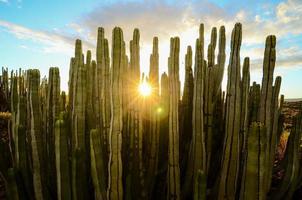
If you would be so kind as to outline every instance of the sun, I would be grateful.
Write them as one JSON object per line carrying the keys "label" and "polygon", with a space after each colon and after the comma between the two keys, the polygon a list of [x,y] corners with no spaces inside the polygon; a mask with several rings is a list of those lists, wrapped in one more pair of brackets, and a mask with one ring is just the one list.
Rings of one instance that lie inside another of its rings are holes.
{"label": "sun", "polygon": [[145,97],[150,96],[152,92],[152,88],[151,85],[144,81],[145,82],[143,82],[140,84],[138,89],[140,94],[141,95]]}

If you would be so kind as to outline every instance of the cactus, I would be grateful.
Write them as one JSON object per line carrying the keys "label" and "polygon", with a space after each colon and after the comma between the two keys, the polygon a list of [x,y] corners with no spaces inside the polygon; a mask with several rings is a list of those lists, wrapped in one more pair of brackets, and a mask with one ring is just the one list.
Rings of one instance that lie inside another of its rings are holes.
{"label": "cactus", "polygon": [[[71,97],[72,101],[73,102],[69,102],[71,110],[69,112],[71,123],[70,122],[71,138],[71,143],[72,165],[71,164],[72,172],[72,189],[73,199],[82,199],[88,195],[88,191],[87,187],[83,187],[83,185],[88,184],[86,180],[87,178],[87,167],[86,160],[87,152],[86,147],[87,143],[86,128],[86,120],[85,116],[86,112],[86,69],[84,65],[83,57],[82,52],[82,45],[80,40],[76,40],[75,51],[75,56],[72,63],[71,73],[72,85],[73,89],[72,93],[73,97]],[[77,177],[85,177],[84,180],[81,180]]]}
{"label": "cactus", "polygon": [[69,159],[65,158],[69,158],[68,135],[68,127],[65,120],[60,117],[62,119],[58,119],[55,124],[55,147],[56,169],[57,191],[57,199],[62,200],[60,199],[65,199],[69,200],[72,199],[71,192],[71,182],[70,164]]}
{"label": "cactus", "polygon": [[241,84],[242,82],[241,93],[241,98],[242,102],[241,109],[241,120],[240,125],[241,123],[240,133],[240,137],[243,139],[240,139],[240,143],[242,151],[245,151],[245,145],[247,132],[249,123],[248,124],[249,120],[248,118],[249,116],[248,111],[249,99],[250,81],[250,72],[249,59],[247,56],[244,60],[243,69],[243,74]]}
{"label": "cactus", "polygon": [[[18,95],[18,89],[17,91],[18,83],[18,77],[16,76],[12,76],[11,85],[11,98],[10,96],[11,101],[11,105],[10,105],[12,116],[12,127],[16,127],[15,126],[17,119],[17,113]],[[18,140],[16,132],[14,128],[12,130],[12,137],[13,141],[12,150],[16,155],[15,158],[17,161],[18,163],[18,153],[19,153],[17,144],[18,142]]]}
{"label": "cactus", "polygon": [[87,193],[87,188],[84,180],[82,180],[85,176],[84,171],[85,173],[85,152],[80,148],[76,148],[76,149],[72,151],[71,174],[71,189],[72,199],[82,200],[87,198],[88,194]]}
{"label": "cactus", "polygon": [[2,85],[1,87],[3,88],[4,98],[9,101],[10,100],[9,95],[9,78],[8,71],[7,67],[6,70],[3,66],[2,68],[2,72],[1,81]]}
{"label": "cactus", "polygon": [[120,79],[124,55],[123,54],[123,44],[124,44],[122,31],[119,27],[115,27],[113,31],[112,44],[112,58],[111,91],[111,122],[109,138],[110,155],[109,156],[109,177],[107,193],[107,198],[116,200],[123,199],[122,171],[121,149],[122,143],[122,138],[121,134],[122,128],[122,99],[121,93],[122,87]]}
{"label": "cactus", "polygon": [[[249,121],[248,116],[249,118],[248,109],[249,102],[248,96],[249,98],[250,80],[249,59],[247,56],[244,60],[243,67],[243,74],[241,82],[241,109],[240,130],[239,135],[240,155],[240,165],[238,174],[238,178],[237,182],[240,183],[242,182],[242,175],[244,168],[246,156],[247,135],[249,123]],[[240,192],[242,184],[238,184],[238,193],[236,194],[240,195],[239,190]]]}
{"label": "cactus", "polygon": [[93,128],[90,132],[90,143],[91,171],[91,175],[92,177],[95,190],[95,198],[98,199],[106,199],[106,184],[104,176],[105,174],[105,163],[104,163],[102,158],[103,154],[103,149],[101,143],[101,136],[98,130]]}
{"label": "cactus", "polygon": [[202,200],[206,199],[206,177],[203,171],[199,170],[195,180],[196,183],[194,184],[196,188],[193,190],[197,192],[194,192],[194,200]]}
{"label": "cactus", "polygon": [[158,38],[154,36],[153,41],[153,51],[151,55],[150,56],[150,71],[149,75],[150,79],[149,81],[152,88],[152,100],[153,101],[149,102],[150,108],[150,117],[149,115],[150,123],[150,145],[150,154],[149,158],[147,171],[148,177],[147,183],[148,185],[148,190],[151,192],[150,197],[152,194],[154,186],[155,176],[157,173],[158,160],[159,134],[159,120],[160,114],[157,109],[161,109],[159,106],[159,67],[158,42]]}
{"label": "cactus", "polygon": [[240,123],[239,119],[241,118],[240,114],[241,110],[240,105],[241,105],[240,86],[240,52],[242,28],[240,23],[237,23],[234,28],[232,32],[231,47],[230,60],[228,68],[228,75],[226,107],[226,128],[225,133],[224,148],[222,160],[222,165],[220,181],[219,186],[218,199],[228,198],[229,199],[235,199],[237,183],[236,181],[238,175],[240,147],[239,142]]}
{"label": "cactus", "polygon": [[[194,82],[192,68],[192,50],[191,46],[187,46],[187,52],[185,58],[185,77],[184,88],[181,105],[182,111],[181,109],[180,122],[180,142],[181,142],[180,146],[180,150],[181,174],[184,176],[186,171],[187,166],[186,166],[189,158],[189,154],[190,146],[192,138],[192,118],[193,102],[193,98]],[[182,181],[180,182],[183,182],[184,177],[181,177]]]}
{"label": "cactus", "polygon": [[108,143],[108,139],[110,124],[110,96],[109,92],[110,82],[109,63],[110,65],[109,59],[109,55],[108,40],[104,36],[104,30],[101,26],[98,30],[97,46],[96,53],[96,79],[95,77],[96,85],[95,91],[96,99],[96,107],[95,105],[96,110],[97,128],[99,128],[101,132],[102,136],[103,145],[104,151],[103,149],[104,157],[105,161],[108,161],[108,150],[109,148]]}
{"label": "cactus", "polygon": [[161,85],[160,106],[161,110],[160,115],[160,121],[159,142],[159,154],[160,156],[158,162],[158,174],[156,178],[156,182],[153,195],[155,200],[156,199],[161,199],[163,200],[167,198],[167,182],[168,158],[168,142],[169,123],[169,96],[170,98],[169,89],[169,79],[166,73],[163,73],[161,77]]}
{"label": "cactus", "polygon": [[260,101],[260,85],[255,82],[254,82],[251,88],[250,87],[249,100],[249,109],[248,114],[249,112],[249,117],[248,117],[250,122],[252,122],[257,121],[259,113]]}
{"label": "cactus", "polygon": [[171,96],[170,98],[169,119],[169,149],[168,154],[169,152],[168,171],[168,199],[180,199],[180,178],[179,155],[179,136],[178,115],[179,91],[179,51],[180,45],[179,38],[175,37],[170,39],[170,43],[169,70],[169,92]]}
{"label": "cactus", "polygon": [[240,195],[240,199],[266,199],[266,193],[265,188],[261,187],[261,179],[265,170],[264,168],[265,164],[265,154],[267,145],[266,136],[265,138],[266,129],[262,123],[253,122],[250,127],[249,130],[247,142],[247,153],[245,161],[244,170],[242,178]]}
{"label": "cactus", "polygon": [[[144,178],[145,174],[145,169],[143,163],[143,120],[142,118],[144,114],[143,111],[144,107],[143,105],[144,103],[142,98],[140,98],[138,93],[137,88],[140,82],[140,68],[139,64],[140,60],[140,56],[139,51],[140,47],[139,43],[140,37],[139,29],[135,29],[133,33],[133,38],[130,42],[130,70],[131,80],[129,83],[130,90],[128,91],[130,94],[129,110],[130,114],[129,135],[130,135],[129,140],[130,140],[129,149],[130,153],[129,158],[129,171],[131,178],[128,179],[131,185],[133,198],[145,198],[145,187],[146,187]],[[139,188],[139,194],[136,190]]]}
{"label": "cactus", "polygon": [[268,143],[269,153],[267,159],[269,159],[267,170],[268,176],[268,191],[269,189],[271,184],[273,167],[274,166],[275,154],[277,145],[278,135],[278,128],[279,118],[280,112],[278,106],[279,108],[279,95],[281,84],[281,78],[279,75],[277,78],[276,76],[274,87],[273,85],[273,90],[271,108],[272,114],[271,118],[272,122],[271,124],[272,126],[270,136]]}
{"label": "cactus", "polygon": [[[261,90],[260,106],[259,115],[259,121],[263,123],[267,128],[267,134],[266,132],[267,141],[271,141],[272,121],[272,109],[271,105],[273,96],[273,76],[276,58],[276,52],[275,48],[276,44],[276,37],[274,36],[268,36],[266,39],[266,43],[265,48],[263,64],[263,76]],[[264,176],[264,187],[265,187],[267,192],[268,192],[270,185],[271,174],[267,171]],[[269,167],[270,147],[266,149],[266,166]]]}
{"label": "cactus", "polygon": [[40,72],[36,69],[27,71],[28,81],[28,89],[29,87],[28,96],[28,106],[29,110],[28,110],[30,122],[30,135],[31,141],[30,139],[31,148],[32,156],[31,154],[32,164],[33,182],[35,198],[38,199],[44,199],[46,195],[45,179],[45,167],[43,164],[43,155],[45,155],[43,151],[43,143],[41,121],[41,111],[39,105],[39,96]]}
{"label": "cactus", "polygon": [[288,139],[288,143],[287,146],[284,160],[286,161],[285,172],[284,176],[282,181],[277,189],[278,192],[272,194],[272,199],[277,199],[275,200],[284,199],[292,199],[292,197],[295,191],[301,184],[301,171],[300,173],[301,168],[300,155],[301,150],[300,149],[300,145],[302,129],[302,116],[300,112],[295,118],[294,121],[293,128]]}
{"label": "cactus", "polygon": [[87,92],[86,99],[86,107],[87,125],[86,130],[90,130],[94,128],[96,128],[96,123],[94,109],[93,102],[94,104],[94,97],[95,83],[95,79],[93,78],[95,74],[95,65],[92,65],[91,58],[91,52],[92,51],[88,50],[86,56],[86,61],[85,65],[86,71],[86,88]]}
{"label": "cactus", "polygon": [[206,149],[206,163],[207,167],[206,172],[209,167],[210,163],[212,148],[212,132],[213,110],[214,106],[213,99],[214,94],[213,93],[215,89],[213,84],[216,77],[214,79],[215,57],[215,52],[217,36],[217,30],[215,26],[212,30],[211,35],[211,41],[209,45],[208,46],[208,58],[207,67],[204,67],[205,72],[204,77],[204,94],[203,92],[204,100],[203,104],[204,108],[204,115],[203,119],[204,125],[204,129],[203,127],[205,134],[204,134]]}
{"label": "cactus", "polygon": [[73,92],[74,96],[72,97],[73,101],[74,102],[70,102],[73,104],[72,115],[72,139],[73,149],[78,148],[79,148],[84,151],[85,151],[85,106],[86,84],[86,69],[84,68],[82,52],[82,48],[81,41],[77,39],[76,44],[75,50],[74,69],[74,75]]}
{"label": "cactus", "polygon": [[[281,77],[273,77],[276,56],[275,49],[276,41],[275,36],[268,36],[264,53],[262,85],[255,83],[250,87],[249,57],[245,58],[242,70],[240,66],[241,24],[237,23],[232,33],[230,59],[228,69],[227,91],[222,91],[222,81],[224,72],[226,39],[224,26],[212,29],[206,59],[204,50],[205,44],[203,23],[199,28],[199,36],[196,41],[194,70],[192,70],[192,48],[188,45],[185,61],[185,78],[183,95],[180,99],[179,61],[180,42],[178,37],[171,39],[170,54],[168,60],[168,75],[163,73],[159,84],[159,54],[158,37],[153,37],[153,48],[150,58],[150,75],[140,74],[140,33],[138,29],[134,30],[130,46],[129,61],[126,52],[126,47],[121,29],[117,27],[113,30],[112,54],[110,57],[108,43],[103,28],[98,28],[96,51],[96,61],[92,60],[93,51],[88,50],[84,59],[81,40],[75,40],[75,56],[70,61],[68,92],[60,92],[60,77],[58,68],[50,68],[48,77],[43,77],[40,85],[40,75],[38,70],[14,71],[8,77],[8,70],[3,69],[0,78],[0,94],[9,100],[10,106],[0,105],[0,122],[9,123],[8,133],[0,143],[2,156],[0,164],[1,172],[9,183],[10,198],[41,199],[178,199],[267,199],[295,198],[294,193],[301,186],[302,172],[299,160],[299,141],[301,130],[301,113],[297,117],[290,136],[285,159],[280,162],[285,166],[285,175],[278,186],[273,178],[276,173],[274,166],[275,153],[279,138],[283,130],[284,117],[281,113],[284,97],[279,101]],[[137,90],[141,81],[149,83],[152,87],[152,93],[150,97],[141,96]]]}
{"label": "cactus", "polygon": [[[203,109],[204,103],[203,98],[204,92],[205,72],[207,65],[204,59],[204,52],[202,46],[203,36],[203,32],[196,41],[195,66],[194,84],[193,99],[193,112],[192,119],[193,131],[190,155],[184,188],[184,198],[190,198],[186,195],[194,194],[197,187],[191,184],[197,183],[193,180],[196,180],[199,170],[206,171],[206,151],[204,130],[204,126]],[[203,25],[199,26],[203,30]],[[194,191],[189,191],[191,187]]]}
{"label": "cactus", "polygon": [[55,151],[55,124],[60,112],[60,83],[59,68],[50,68],[49,71],[48,89],[47,91],[46,116],[47,121],[46,130],[46,140],[47,156],[49,160],[49,164],[47,165],[49,186],[47,186],[51,189],[51,193],[56,194],[56,180],[55,176],[56,172]]}
{"label": "cactus", "polygon": [[67,101],[66,103],[67,97],[65,91],[62,91],[60,97],[60,110],[61,112],[66,110],[66,105]]}
{"label": "cactus", "polygon": [[16,180],[16,170],[13,168],[9,168],[8,171],[8,175],[6,187],[7,189],[7,193],[8,199],[13,200],[18,200],[20,199],[18,191],[18,188]]}

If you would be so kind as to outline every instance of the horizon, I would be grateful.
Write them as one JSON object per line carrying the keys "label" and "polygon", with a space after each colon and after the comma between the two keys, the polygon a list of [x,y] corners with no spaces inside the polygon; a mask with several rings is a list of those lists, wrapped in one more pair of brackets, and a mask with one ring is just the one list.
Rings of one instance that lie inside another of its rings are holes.
{"label": "horizon", "polygon": [[56,66],[60,68],[61,82],[61,89],[67,91],[70,58],[74,55],[74,43],[77,38],[82,39],[84,52],[90,48],[94,59],[97,27],[105,27],[105,35],[111,44],[111,34],[113,27],[119,26],[123,29],[127,52],[129,56],[129,44],[134,28],[139,28],[141,36],[140,45],[140,56],[141,72],[149,74],[149,57],[152,51],[152,36],[159,36],[160,74],[167,70],[167,61],[169,53],[169,41],[172,36],[180,36],[180,78],[183,84],[184,76],[184,58],[187,45],[191,45],[194,53],[196,39],[198,34],[198,27],[200,23],[205,23],[205,48],[208,44],[212,25],[218,28],[223,24],[226,28],[226,61],[223,85],[225,88],[229,53],[230,33],[236,21],[242,23],[243,33],[241,52],[241,64],[246,56],[250,57],[251,67],[251,80],[261,84],[262,70],[262,65],[266,36],[272,34],[277,36],[277,56],[275,76],[282,75],[281,94],[285,94],[285,99],[294,99],[302,97],[302,92],[297,85],[301,85],[302,65],[302,4],[297,0],[282,1],[278,0],[262,1],[250,1],[239,3],[233,0],[229,1],[210,0],[200,2],[191,0],[184,3],[180,1],[111,1],[78,1],[53,1],[49,2],[0,0],[0,44],[3,49],[0,53],[0,66],[6,67],[11,70],[37,68],[41,71],[41,78],[48,75],[49,67]]}

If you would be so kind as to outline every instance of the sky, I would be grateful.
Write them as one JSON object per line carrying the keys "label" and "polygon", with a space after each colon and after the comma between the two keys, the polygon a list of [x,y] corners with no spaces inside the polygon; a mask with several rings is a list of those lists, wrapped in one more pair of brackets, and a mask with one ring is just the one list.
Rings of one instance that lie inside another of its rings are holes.
{"label": "sky", "polygon": [[[69,63],[74,53],[74,44],[77,37],[83,41],[83,47],[85,51],[89,49],[95,54],[97,27],[104,27],[106,37],[111,41],[112,28],[119,26],[124,30],[124,37],[128,50],[134,28],[139,28],[141,36],[140,43],[141,53],[140,57],[141,71],[148,74],[149,58],[152,48],[152,37],[159,36],[160,73],[167,71],[167,60],[169,53],[169,38],[175,36],[180,36],[180,79],[184,80],[184,59],[187,46],[191,45],[194,51],[195,40],[198,36],[198,28],[200,23],[204,23],[206,47],[209,40],[211,28],[224,25],[226,29],[227,43],[226,51],[227,57],[226,68],[228,64],[230,34],[236,22],[242,23],[243,33],[241,51],[241,63],[245,57],[250,57],[251,69],[251,80],[261,83],[263,58],[266,36],[273,34],[277,36],[277,59],[275,71],[275,76],[280,75],[282,79],[281,93],[287,98],[302,98],[302,0],[189,0],[185,1],[177,0],[125,0],[121,1],[111,0],[54,0],[50,1],[32,0],[0,0],[0,65],[12,69],[18,69],[39,68],[42,76],[47,76],[49,67],[56,66],[60,68],[61,80],[61,88],[66,91],[68,83]],[[223,86],[226,86],[226,69]]]}

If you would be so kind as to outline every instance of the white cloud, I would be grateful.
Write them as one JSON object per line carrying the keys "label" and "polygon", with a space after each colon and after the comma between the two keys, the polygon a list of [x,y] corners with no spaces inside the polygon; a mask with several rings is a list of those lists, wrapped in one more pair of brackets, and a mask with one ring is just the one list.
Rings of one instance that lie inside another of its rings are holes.
{"label": "white cloud", "polygon": [[37,43],[42,44],[43,44],[43,46],[41,46],[42,50],[46,53],[66,53],[67,55],[71,55],[72,49],[73,51],[74,42],[76,38],[66,35],[59,34],[59,33],[43,31],[35,30],[22,26],[12,23],[6,21],[0,20],[0,27],[1,27],[6,31],[14,35],[19,39],[26,40],[31,40]]}

